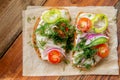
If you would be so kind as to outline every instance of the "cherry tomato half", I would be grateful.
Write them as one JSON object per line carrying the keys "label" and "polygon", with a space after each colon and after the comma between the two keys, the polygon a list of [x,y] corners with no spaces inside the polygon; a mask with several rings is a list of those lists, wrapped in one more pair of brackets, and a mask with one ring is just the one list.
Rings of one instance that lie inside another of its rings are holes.
{"label": "cherry tomato half", "polygon": [[51,63],[56,64],[61,62],[61,57],[62,57],[61,53],[57,50],[51,50],[48,54],[48,59]]}
{"label": "cherry tomato half", "polygon": [[88,31],[91,27],[92,24],[90,19],[86,18],[80,18],[78,22],[77,23],[77,27],[80,31],[84,32]]}
{"label": "cherry tomato half", "polygon": [[102,58],[104,58],[108,56],[109,54],[109,49],[107,44],[101,44],[95,47],[98,49],[97,55],[101,57]]}

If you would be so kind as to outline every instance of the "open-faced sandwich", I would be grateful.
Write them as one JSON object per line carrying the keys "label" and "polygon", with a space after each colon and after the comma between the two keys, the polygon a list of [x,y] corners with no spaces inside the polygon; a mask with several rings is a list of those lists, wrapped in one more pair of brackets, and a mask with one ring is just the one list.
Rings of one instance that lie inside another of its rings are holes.
{"label": "open-faced sandwich", "polygon": [[34,27],[32,39],[33,43],[36,46],[34,47],[36,52],[42,60],[48,61],[49,62],[55,64],[62,62],[64,59],[65,61],[66,56],[66,52],[67,52],[72,49],[73,45],[73,40],[74,42],[73,36],[74,38],[74,32],[73,34],[74,29],[73,29],[74,27],[70,24],[71,18],[70,20],[70,15],[67,9],[63,8],[51,8],[47,10],[46,10],[42,13],[41,17],[37,19],[36,23]]}
{"label": "open-faced sandwich", "polygon": [[101,14],[87,13],[81,12],[77,15],[75,24],[76,26],[76,30],[74,40],[74,51],[72,55],[72,62],[74,66],[80,69],[84,70],[89,69],[94,66],[104,58],[108,56],[109,54],[109,46],[108,48],[109,42],[109,38],[108,34],[109,36],[108,25],[108,19],[106,15],[105,14]]}

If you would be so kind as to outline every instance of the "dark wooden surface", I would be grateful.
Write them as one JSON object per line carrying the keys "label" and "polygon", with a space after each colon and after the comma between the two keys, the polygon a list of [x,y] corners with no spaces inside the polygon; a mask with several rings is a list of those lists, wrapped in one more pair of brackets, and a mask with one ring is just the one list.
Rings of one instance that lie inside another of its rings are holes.
{"label": "dark wooden surface", "polygon": [[[5,54],[0,60],[0,80],[120,80],[120,75],[116,76],[111,76],[113,75],[108,76],[94,75],[90,76],[90,75],[85,76],[81,75],[77,76],[56,76],[50,77],[52,76],[46,77],[47,76],[40,77],[36,77],[22,76],[22,36],[21,29],[22,31],[22,26],[21,19],[22,21],[21,12],[24,8],[25,9],[26,6],[30,4],[31,5],[40,5],[39,0],[29,1],[31,0],[0,0],[0,38],[1,36],[0,41],[5,41],[3,42],[6,44],[8,44],[7,41],[11,40],[10,38],[7,40],[4,39],[7,37],[8,37],[12,36],[6,33],[9,32],[14,33],[13,38],[12,37],[13,45],[12,42],[8,43],[11,45],[8,50],[8,47],[6,47],[2,46],[3,49],[3,47],[7,50]],[[98,6],[114,6],[120,10],[120,0],[118,3],[118,0],[72,0],[72,3],[71,0],[48,0],[45,4],[45,6],[94,6],[100,5]],[[118,53],[119,59],[120,57],[120,22],[120,13],[119,11],[117,19],[118,31],[118,39],[119,43],[118,48]],[[12,32],[11,29],[13,29],[14,30]],[[0,47],[1,47],[1,42],[0,43]],[[120,63],[120,59],[119,60],[119,65]],[[14,29],[14,28],[18,27],[16,28],[18,29]],[[5,32],[3,31],[4,29],[5,31]],[[15,7],[16,4],[16,9]],[[1,48],[0,51],[1,53]],[[17,36],[17,40],[16,38]],[[5,35],[6,34],[8,35]]]}

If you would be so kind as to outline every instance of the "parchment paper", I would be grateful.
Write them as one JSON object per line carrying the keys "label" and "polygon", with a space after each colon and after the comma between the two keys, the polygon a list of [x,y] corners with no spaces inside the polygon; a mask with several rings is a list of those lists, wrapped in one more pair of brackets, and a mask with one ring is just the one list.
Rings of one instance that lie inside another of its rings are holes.
{"label": "parchment paper", "polygon": [[[109,19],[109,28],[108,28],[110,32],[110,55],[106,58],[104,59],[95,67],[90,70],[86,71],[81,71],[76,68],[73,67],[71,63],[67,65],[66,65],[63,63],[62,63],[55,65],[51,64],[41,60],[40,59],[36,53],[33,47],[28,44],[31,40],[31,36],[36,19],[40,16],[43,11],[49,8],[50,7],[39,7],[37,6],[31,7],[32,6],[28,7],[28,10],[23,11],[23,76],[53,76],[60,75],[64,76],[69,75],[88,75],[86,74],[95,75],[118,75],[119,73],[118,59],[117,48],[118,43],[117,38],[117,31],[116,20],[115,22],[117,10],[110,6],[109,7],[103,6],[105,7],[96,7],[92,6],[84,7],[65,7],[70,10],[69,11],[72,19],[73,20],[72,23],[74,23],[75,19],[75,18],[79,12],[84,12],[99,13],[103,13],[107,15]],[[28,22],[28,18],[31,18],[30,22],[29,20]]]}

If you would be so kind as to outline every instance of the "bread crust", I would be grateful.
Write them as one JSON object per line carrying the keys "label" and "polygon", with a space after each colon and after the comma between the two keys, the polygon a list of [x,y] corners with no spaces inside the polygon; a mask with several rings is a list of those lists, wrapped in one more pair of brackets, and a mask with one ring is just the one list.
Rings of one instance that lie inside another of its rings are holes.
{"label": "bread crust", "polygon": [[40,58],[41,58],[41,54],[38,48],[39,47],[35,47],[37,45],[36,38],[35,30],[36,30],[38,25],[39,25],[40,20],[40,16],[36,21],[36,22],[33,28],[32,40],[33,46],[34,44],[34,48],[36,52],[39,57]]}
{"label": "bread crust", "polygon": [[[36,38],[35,30],[36,30],[38,26],[40,21],[40,17],[38,18],[37,19],[33,28],[32,39],[33,46],[34,44],[36,46],[37,45]],[[53,9],[66,10],[67,14],[69,20],[71,21],[71,19],[68,9],[64,8],[60,8],[56,7],[57,8],[51,8],[47,10],[49,10]],[[41,55],[40,51],[38,47],[34,47],[36,53],[39,57],[41,60]]]}

